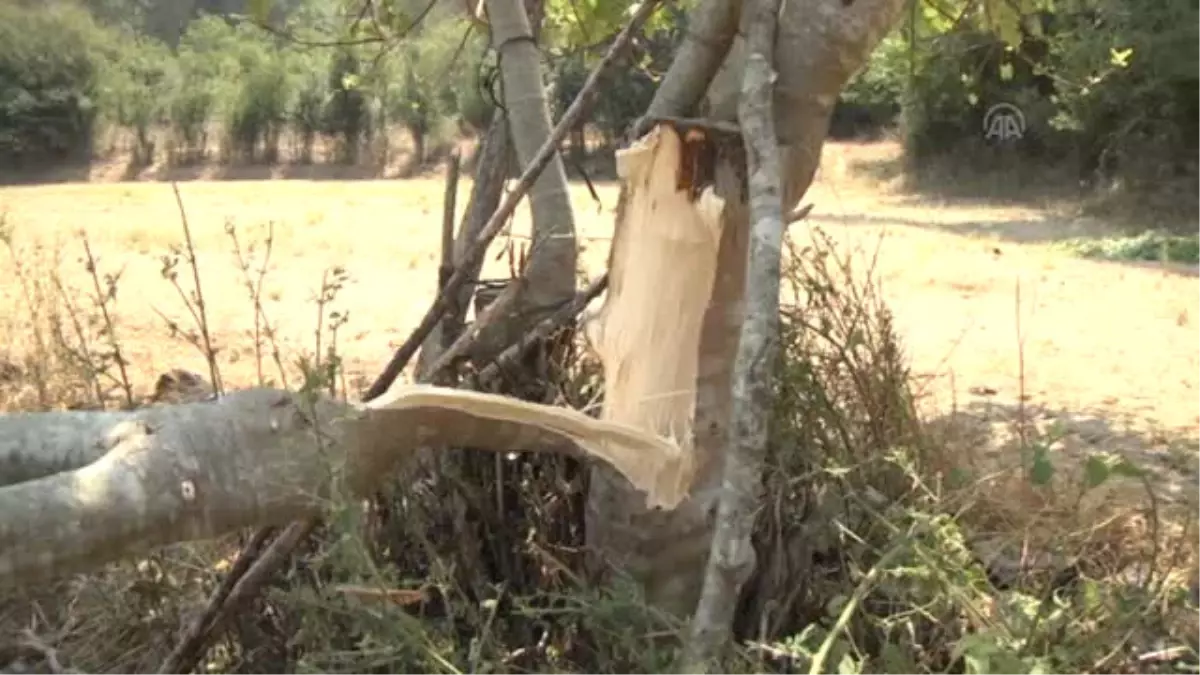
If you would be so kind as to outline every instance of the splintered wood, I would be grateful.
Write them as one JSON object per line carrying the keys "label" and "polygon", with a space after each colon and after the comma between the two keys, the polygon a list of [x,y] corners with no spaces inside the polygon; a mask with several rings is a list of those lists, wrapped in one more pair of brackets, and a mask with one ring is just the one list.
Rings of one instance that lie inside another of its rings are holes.
{"label": "splintered wood", "polygon": [[[399,385],[363,406],[365,416],[355,424],[359,447],[394,456],[396,446],[472,447],[497,452],[531,451],[570,454],[578,452],[610,464],[647,495],[649,505],[673,509],[683,498],[690,483],[692,460],[676,443],[631,425],[596,419],[574,409],[532,403],[505,396],[427,385]],[[362,467],[379,467],[380,461],[360,461]],[[360,477],[364,486],[378,479],[368,475]]]}
{"label": "splintered wood", "polygon": [[701,172],[696,172],[696,153],[706,145],[691,137],[685,142],[671,125],[659,124],[632,146],[617,153],[617,168],[624,190],[609,261],[609,291],[604,305],[587,328],[588,335],[604,366],[606,389],[601,419],[638,428],[672,440],[692,463],[680,489],[687,492],[694,474],[693,425],[701,328],[716,272],[723,203]]}

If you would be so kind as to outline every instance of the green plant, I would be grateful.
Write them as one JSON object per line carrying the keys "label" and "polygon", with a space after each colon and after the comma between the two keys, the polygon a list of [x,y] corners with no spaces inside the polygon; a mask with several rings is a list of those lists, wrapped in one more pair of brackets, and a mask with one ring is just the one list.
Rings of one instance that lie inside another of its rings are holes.
{"label": "green plant", "polygon": [[1110,260],[1169,262],[1200,264],[1200,238],[1196,235],[1180,236],[1154,231],[1149,231],[1135,236],[1105,239],[1074,239],[1061,243],[1063,247],[1077,255],[1087,258]]}
{"label": "green plant", "polygon": [[178,76],[175,70],[175,60],[165,45],[151,38],[138,35],[131,35],[109,47],[116,53],[101,73],[100,108],[104,115],[117,126],[132,131],[134,135],[133,163],[139,167],[153,161],[155,146],[152,135],[153,129],[166,115],[168,109],[165,103],[171,81]]}
{"label": "green plant", "polygon": [[98,45],[118,38],[97,25],[85,10],[65,3],[31,6],[15,3],[0,3],[0,157],[15,159],[58,159],[90,154],[97,106],[99,72]]}

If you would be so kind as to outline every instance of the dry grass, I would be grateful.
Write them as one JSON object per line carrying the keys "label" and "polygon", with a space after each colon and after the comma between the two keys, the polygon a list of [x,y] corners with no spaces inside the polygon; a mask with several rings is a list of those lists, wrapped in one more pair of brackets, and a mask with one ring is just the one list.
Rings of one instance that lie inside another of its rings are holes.
{"label": "dry grass", "polygon": [[[371,377],[426,310],[434,287],[443,185],[437,177],[402,181],[268,181],[200,182],[179,184],[197,247],[212,324],[223,352],[227,381],[234,386],[252,383],[253,369],[245,333],[253,315],[224,228],[232,221],[248,238],[261,238],[269,221],[274,223],[275,245],[264,295],[269,316],[278,324],[281,344],[293,351],[312,346],[313,302],[323,269],[341,265],[349,270],[352,280],[338,298],[351,319],[342,343],[350,374]],[[177,318],[183,309],[173,289],[160,278],[161,256],[181,240],[178,210],[169,185],[160,183],[114,183],[0,188],[0,213],[5,215],[24,258],[40,248],[48,265],[54,251],[62,252],[61,272],[68,287],[85,288],[91,283],[77,258],[82,254],[79,232],[85,232],[106,271],[124,270],[117,310],[135,379],[148,387],[158,373],[175,366],[205,372],[202,358],[187,346],[165,338],[166,329],[155,309]],[[616,191],[605,186],[601,213],[582,187],[573,191],[585,234],[602,236],[610,232]],[[0,291],[1,316],[9,348],[19,350],[29,335],[20,324],[17,286],[6,283]],[[604,264],[606,243],[599,242],[585,255],[592,270]],[[490,261],[485,273],[496,277],[508,274],[506,261]],[[515,231],[528,226],[528,211],[522,208]],[[0,273],[11,279],[12,261],[1,260]],[[470,184],[464,180],[458,202],[465,205]]]}
{"label": "dry grass", "polygon": [[851,166],[886,159],[890,147],[841,145],[828,152],[822,176],[808,198],[818,205],[810,221],[875,259],[882,290],[911,361],[918,391],[925,394],[926,413],[954,413],[990,427],[982,448],[993,453],[1013,448],[1006,428],[1020,412],[1044,432],[1052,425],[1061,445],[1123,452],[1140,462],[1186,469],[1179,494],[1195,499],[1195,446],[1200,429],[1197,400],[1200,383],[1200,318],[1195,313],[1200,284],[1195,267],[1087,261],[1066,255],[1050,244],[1068,238],[1110,235],[1125,224],[1106,223],[1080,215],[1079,204],[1052,194],[1022,205],[931,198],[907,193],[895,182],[881,186],[854,177]]}

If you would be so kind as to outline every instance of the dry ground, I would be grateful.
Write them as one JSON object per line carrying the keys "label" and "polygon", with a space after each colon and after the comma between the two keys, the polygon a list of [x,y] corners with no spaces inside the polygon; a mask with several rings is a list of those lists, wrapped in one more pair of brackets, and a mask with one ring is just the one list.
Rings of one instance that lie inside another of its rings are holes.
{"label": "dry ground", "polygon": [[[856,163],[887,160],[894,147],[832,145],[809,201],[817,205],[809,220],[792,228],[801,241],[807,227],[820,227],[859,254],[859,268],[874,265],[932,414],[955,411],[983,424],[1004,425],[1022,404],[1043,428],[1056,422],[1073,442],[1122,450],[1190,467],[1200,424],[1197,405],[1200,284],[1194,270],[1079,260],[1046,245],[1055,239],[1106,232],[1106,225],[1077,217],[1071,203],[1010,204],[966,203],[909,195],[852,170]],[[324,270],[337,265],[348,269],[353,280],[338,296],[335,307],[350,313],[340,341],[352,375],[370,378],[426,310],[434,285],[443,183],[439,177],[406,180],[196,181],[179,184],[198,249],[206,299],[224,358],[225,380],[235,385],[253,383],[255,370],[247,332],[253,312],[224,227],[234,222],[244,241],[261,238],[267,222],[274,222],[275,245],[267,282],[266,309],[292,356],[314,347],[315,298]],[[158,373],[177,366],[205,373],[204,360],[189,346],[170,337],[156,309],[181,321],[187,315],[175,291],[160,276],[160,257],[181,239],[177,207],[170,186],[160,181],[0,187],[0,212],[15,232],[16,262],[43,276],[56,250],[69,286],[84,290],[91,284],[80,261],[82,230],[99,253],[102,272],[124,270],[116,307],[136,386],[148,390]],[[615,185],[602,184],[598,205],[580,184],[573,193],[589,271],[598,271],[605,262],[616,202]],[[13,270],[14,258],[0,255],[0,334],[0,356],[27,348],[30,335]],[[505,261],[489,263],[492,277],[507,274]],[[458,204],[465,204],[469,184],[463,182]],[[524,210],[517,219],[520,232],[529,220]],[[1195,483],[1188,479],[1184,492],[1195,495]],[[979,444],[1001,447],[994,437]]]}

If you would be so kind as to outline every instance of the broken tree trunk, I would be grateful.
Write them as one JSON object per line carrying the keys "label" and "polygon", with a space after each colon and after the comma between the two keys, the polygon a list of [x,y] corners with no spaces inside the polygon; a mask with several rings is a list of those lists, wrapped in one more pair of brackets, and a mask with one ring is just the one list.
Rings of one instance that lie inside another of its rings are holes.
{"label": "broken tree trunk", "polygon": [[[722,202],[719,246],[696,351],[682,354],[676,344],[691,341],[674,336],[672,340],[642,339],[647,348],[633,368],[656,366],[660,360],[694,359],[695,385],[688,388],[696,404],[689,420],[671,422],[691,430],[696,474],[688,496],[675,511],[649,510],[632,498],[632,485],[601,467],[594,468],[588,507],[588,540],[600,560],[622,568],[640,582],[649,601],[683,618],[695,609],[709,556],[732,409],[732,375],[741,327],[749,221],[745,192],[745,163],[740,143],[711,145],[713,134],[701,134],[700,151],[688,165],[654,164],[663,173],[637,182],[623,176],[623,202],[636,202],[639,192],[659,199],[674,190],[675,181],[696,186],[696,175],[709,178]],[[782,168],[783,207],[788,211],[798,203],[814,177],[832,109],[841,88],[891,26],[902,8],[901,0],[820,0],[804,3],[783,3],[773,58],[779,72],[773,104]],[[696,115],[700,98],[707,89],[707,118],[710,123],[735,123],[746,56],[739,34],[747,34],[739,0],[705,0],[698,9],[689,32],[646,115],[649,120]],[[656,275],[643,270],[619,272],[614,263],[609,282],[616,287],[629,272],[652,298],[675,272],[674,255],[654,261]],[[614,237],[614,253],[620,240],[659,225],[627,211],[618,215]],[[646,312],[677,313],[673,305],[644,302]],[[605,405],[630,406],[638,402],[609,402],[614,395],[610,383]],[[703,202],[693,200],[689,209],[701,210]],[[639,132],[652,124],[635,125]]]}
{"label": "broken tree trunk", "polygon": [[419,447],[470,447],[488,450],[576,453],[610,463],[646,492],[645,498],[657,506],[672,508],[690,481],[691,459],[675,444],[628,426],[597,420],[575,410],[534,404],[499,396],[428,386],[398,387],[370,403],[358,406],[266,388],[235,392],[216,400],[119,414],[70,412],[0,415],[0,436],[6,461],[25,465],[29,447],[41,456],[86,458],[70,448],[97,448],[103,455],[84,466],[0,488],[0,587],[20,587],[64,573],[75,572],[170,543],[211,538],[252,525],[280,524],[318,514],[337,498],[367,495]]}

